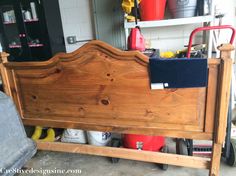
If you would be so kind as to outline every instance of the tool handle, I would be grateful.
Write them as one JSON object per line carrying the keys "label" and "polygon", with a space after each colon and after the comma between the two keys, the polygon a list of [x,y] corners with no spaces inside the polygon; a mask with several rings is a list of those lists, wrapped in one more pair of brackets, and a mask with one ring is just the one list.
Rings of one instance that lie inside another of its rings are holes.
{"label": "tool handle", "polygon": [[235,28],[231,27],[233,26],[227,25],[224,25],[220,26],[210,26],[195,28],[197,29],[193,30],[190,36],[189,41],[187,53],[187,58],[190,58],[190,53],[192,45],[193,38],[196,33],[202,31],[206,31],[218,29],[231,29],[232,31],[231,39],[230,40],[230,44],[234,44],[233,43],[235,36],[236,31]]}
{"label": "tool handle", "polygon": [[136,27],[138,23],[138,8],[139,10],[138,0],[134,0],[135,14],[135,23]]}

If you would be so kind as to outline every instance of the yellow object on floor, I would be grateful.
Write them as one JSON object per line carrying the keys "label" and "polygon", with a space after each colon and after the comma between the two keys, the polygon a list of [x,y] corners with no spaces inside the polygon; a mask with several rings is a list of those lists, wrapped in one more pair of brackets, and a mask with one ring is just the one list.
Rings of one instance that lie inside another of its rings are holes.
{"label": "yellow object on floor", "polygon": [[45,138],[41,139],[40,138],[42,134],[43,128],[40,126],[36,126],[35,129],[34,133],[31,138],[35,141],[38,141],[51,142],[55,141],[55,132],[53,128],[51,128],[47,129],[47,136]]}
{"label": "yellow object on floor", "polygon": [[43,139],[39,139],[39,141],[50,142],[56,141],[55,140],[55,132],[53,128],[49,128],[47,131],[47,136]]}
{"label": "yellow object on floor", "polygon": [[41,126],[37,126],[36,125],[35,130],[31,138],[35,141],[39,139],[42,134],[42,127]]}

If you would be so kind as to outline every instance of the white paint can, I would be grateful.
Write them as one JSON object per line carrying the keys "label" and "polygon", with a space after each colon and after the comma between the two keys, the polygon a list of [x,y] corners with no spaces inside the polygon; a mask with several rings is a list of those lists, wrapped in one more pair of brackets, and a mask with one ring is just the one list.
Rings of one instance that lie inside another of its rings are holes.
{"label": "white paint can", "polygon": [[111,134],[110,132],[106,132],[92,131],[87,131],[88,143],[92,145],[100,146],[104,146],[108,145],[109,141],[110,143],[111,138]]}
{"label": "white paint can", "polygon": [[72,129],[65,129],[62,135],[61,141],[63,142],[76,143],[84,144],[88,142],[87,141],[86,134],[84,130]]}

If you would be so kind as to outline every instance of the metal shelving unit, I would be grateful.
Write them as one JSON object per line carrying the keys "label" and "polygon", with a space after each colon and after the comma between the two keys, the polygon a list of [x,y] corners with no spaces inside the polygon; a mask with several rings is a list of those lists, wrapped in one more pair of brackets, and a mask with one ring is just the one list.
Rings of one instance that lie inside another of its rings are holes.
{"label": "metal shelving unit", "polygon": [[[5,52],[11,53],[10,54],[9,60],[14,61],[41,61],[46,60],[53,56],[56,53],[65,51],[64,39],[63,34],[60,12],[58,0],[49,0],[51,1],[43,0],[40,1],[36,0],[0,0],[0,32],[2,35],[2,44]],[[27,17],[26,14],[30,14]]]}
{"label": "metal shelving unit", "polygon": [[[215,0],[211,0],[210,14],[208,15],[202,16],[198,16],[186,18],[168,19],[161,20],[155,21],[142,21],[138,22],[138,26],[141,28],[154,28],[170,26],[186,25],[195,24],[199,24],[202,26],[210,25],[208,26],[214,25],[215,13]],[[126,45],[129,33],[129,29],[134,28],[135,26],[135,22],[127,22],[125,19],[124,24],[125,33]],[[212,56],[212,47],[213,35],[213,31],[211,31],[209,32],[208,41],[208,58],[211,58]],[[206,34],[204,34],[204,38],[206,38]]]}
{"label": "metal shelving unit", "polygon": [[[199,16],[188,18],[169,19],[164,20],[152,21],[141,21],[137,24],[142,28],[150,28],[157,27],[174,26],[181,25],[194,24],[199,23],[212,22],[214,19],[214,17],[210,15],[206,15],[208,16]],[[129,22],[125,21],[124,26],[125,30],[126,29],[134,28],[135,26],[135,22]]]}

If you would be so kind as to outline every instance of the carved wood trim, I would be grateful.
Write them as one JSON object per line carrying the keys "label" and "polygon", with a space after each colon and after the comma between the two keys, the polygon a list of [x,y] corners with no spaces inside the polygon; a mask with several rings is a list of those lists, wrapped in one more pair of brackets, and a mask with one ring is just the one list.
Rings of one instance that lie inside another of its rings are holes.
{"label": "carved wood trim", "polygon": [[[146,66],[148,63],[148,57],[137,51],[122,51],[109,45],[104,42],[98,40],[94,40],[84,45],[80,48],[71,53],[59,53],[54,56],[50,60],[41,62],[9,62],[4,64],[5,66],[9,68],[20,69],[29,69],[44,68],[48,68],[56,65],[60,62],[70,62],[75,60],[85,55],[90,53],[91,52],[95,53],[98,52],[98,53],[106,55],[114,59],[121,60],[132,60],[136,61],[136,62]],[[80,61],[83,62],[85,61]]]}

